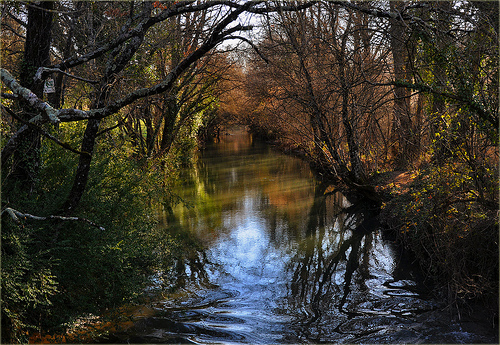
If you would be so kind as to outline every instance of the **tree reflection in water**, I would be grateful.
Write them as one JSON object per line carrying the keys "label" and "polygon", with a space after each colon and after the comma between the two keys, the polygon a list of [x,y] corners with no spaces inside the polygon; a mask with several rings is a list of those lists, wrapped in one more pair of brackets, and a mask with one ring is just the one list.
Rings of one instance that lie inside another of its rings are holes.
{"label": "tree reflection in water", "polygon": [[415,280],[401,264],[390,243],[383,240],[377,218],[377,206],[357,201],[350,204],[344,196],[325,183],[315,181],[308,166],[301,161],[272,152],[268,147],[248,139],[248,134],[243,133],[226,137],[228,142],[205,151],[198,163],[186,170],[177,192],[181,201],[163,215],[163,224],[158,229],[158,254],[166,258],[162,277],[174,288],[181,288],[179,293],[167,294],[153,304],[158,313],[139,322],[131,333],[120,336],[123,342],[148,343],[188,342],[201,343],[386,343],[445,342],[463,336],[447,317],[441,325],[422,313],[436,309],[436,302],[424,299],[414,290]]}
{"label": "tree reflection in water", "polygon": [[208,261],[205,250],[200,241],[181,225],[178,218],[169,209],[163,219],[163,223],[157,231],[163,231],[163,241],[167,240],[167,246],[162,246],[163,243],[159,242],[158,249],[158,253],[163,259],[162,266],[160,270],[159,278],[164,288],[167,286],[169,291],[174,291],[180,288],[191,288],[193,287],[200,288],[213,286],[210,283],[207,272]]}
{"label": "tree reflection in water", "polygon": [[[314,202],[309,213],[306,232],[294,256],[287,267],[292,272],[292,279],[287,300],[287,309],[300,311],[301,316],[297,315],[297,324],[306,338],[321,338],[322,327],[318,327],[323,321],[330,324],[329,330],[337,330],[342,321],[361,314],[345,308],[353,284],[357,285],[359,292],[367,291],[365,280],[370,278],[369,267],[374,238],[373,233],[379,226],[377,218],[377,207],[372,204],[363,202],[345,206],[344,196],[340,192],[326,193],[328,185],[320,182],[316,187]],[[333,215],[327,215],[327,203],[334,206]],[[333,312],[336,318],[330,317]],[[331,323],[335,320],[336,324]]]}

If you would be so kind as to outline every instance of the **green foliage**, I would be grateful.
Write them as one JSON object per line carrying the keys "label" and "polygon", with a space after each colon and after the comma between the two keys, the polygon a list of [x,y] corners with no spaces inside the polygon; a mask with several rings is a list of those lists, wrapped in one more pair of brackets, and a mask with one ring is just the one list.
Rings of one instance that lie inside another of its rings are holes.
{"label": "green foliage", "polygon": [[[105,134],[100,139],[94,157],[88,187],[75,216],[86,218],[102,226],[104,230],[84,222],[49,220],[44,221],[24,219],[21,226],[12,221],[6,212],[2,217],[2,338],[3,342],[25,342],[28,332],[36,330],[64,331],[75,320],[83,315],[94,314],[99,315],[105,308],[113,308],[135,300],[143,294],[146,286],[151,283],[151,277],[163,264],[157,256],[159,235],[153,231],[158,223],[152,206],[167,193],[162,191],[163,177],[158,168],[141,166],[132,159],[132,147],[116,130]],[[55,215],[64,202],[70,188],[78,157],[49,141],[44,141],[42,149],[42,165],[36,189],[30,193],[8,195],[9,207],[38,216]],[[79,147],[75,141],[82,129],[76,125],[63,125],[59,130],[59,137],[74,147]],[[173,244],[164,239],[168,246]]]}
{"label": "green foliage", "polygon": [[[496,206],[498,201],[495,193],[482,193],[478,191],[477,172],[465,165],[450,161],[440,166],[431,166],[421,171],[408,192],[393,199],[385,208],[384,212],[391,214],[390,218],[396,220],[395,228],[400,229],[399,238],[406,247],[415,253],[421,265],[432,281],[443,291],[447,291],[451,300],[490,297],[498,291],[498,222]],[[497,169],[484,169],[482,179],[492,181],[491,189],[497,189]],[[494,199],[488,201],[486,195]]]}
{"label": "green foliage", "polygon": [[34,232],[30,227],[18,227],[10,220],[4,221],[2,218],[2,277],[1,281],[2,295],[2,342],[27,342],[27,330],[33,330],[37,324],[32,322],[42,313],[48,311],[51,304],[51,299],[59,290],[53,274],[46,266],[43,253],[36,253],[39,255],[33,255],[33,248],[37,245],[32,237]]}
{"label": "green foliage", "polygon": [[[413,33],[418,53],[415,63],[417,72],[416,84],[407,83],[406,87],[429,93],[431,104],[440,104],[448,109],[458,110],[456,116],[463,116],[462,120],[473,126],[496,144],[498,143],[498,108],[499,104],[498,91],[498,39],[493,27],[481,24],[474,32],[461,38],[459,44],[441,33],[432,34],[419,31]],[[436,25],[448,25],[446,20],[439,19]],[[435,110],[445,111],[438,106]]]}

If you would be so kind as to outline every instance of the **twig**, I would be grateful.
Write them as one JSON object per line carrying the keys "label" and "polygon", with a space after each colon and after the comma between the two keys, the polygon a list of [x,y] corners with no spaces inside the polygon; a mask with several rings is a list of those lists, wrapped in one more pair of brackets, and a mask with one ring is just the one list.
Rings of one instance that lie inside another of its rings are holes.
{"label": "twig", "polygon": [[61,73],[69,77],[82,81],[89,83],[96,84],[98,83],[98,81],[92,80],[87,79],[73,75],[62,70],[58,68],[54,68],[40,67],[37,71],[34,77],[34,81],[42,80],[42,76],[46,74],[52,73],[54,72]]}

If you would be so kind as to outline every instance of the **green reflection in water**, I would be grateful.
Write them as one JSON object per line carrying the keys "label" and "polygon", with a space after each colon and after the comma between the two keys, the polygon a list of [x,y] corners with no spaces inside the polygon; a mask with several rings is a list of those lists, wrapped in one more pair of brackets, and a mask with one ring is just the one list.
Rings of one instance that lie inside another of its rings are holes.
{"label": "green reflection in water", "polygon": [[286,225],[288,236],[294,236],[299,232],[313,202],[315,182],[308,166],[302,161],[273,152],[267,145],[253,141],[251,135],[243,131],[237,131],[230,135],[225,136],[221,142],[208,148],[200,154],[200,158],[193,168],[184,172],[182,183],[175,192],[184,201],[174,207],[174,212],[182,226],[209,244],[225,233],[244,217],[245,203],[251,202],[251,212],[257,212],[268,221],[271,233]]}
{"label": "green reflection in water", "polygon": [[[405,325],[413,312],[432,309],[433,305],[418,298],[418,294],[406,288],[415,285],[406,277],[393,278],[396,265],[391,249],[377,231],[376,210],[365,204],[352,205],[330,186],[315,180],[308,166],[300,160],[275,152],[265,144],[253,140],[250,134],[240,129],[201,152],[197,163],[190,169],[185,170],[175,192],[182,200],[163,216],[163,228],[181,240],[186,246],[180,247],[170,273],[178,277],[178,285],[186,293],[170,296],[158,303],[159,316],[146,320],[141,341],[157,341],[158,327],[155,322],[167,325],[160,333],[163,342],[180,337],[186,341],[203,342],[288,343],[308,341],[351,342],[366,335],[363,322],[373,324],[369,334],[373,336],[383,335],[392,324]],[[411,332],[400,342],[411,342],[416,334]]]}

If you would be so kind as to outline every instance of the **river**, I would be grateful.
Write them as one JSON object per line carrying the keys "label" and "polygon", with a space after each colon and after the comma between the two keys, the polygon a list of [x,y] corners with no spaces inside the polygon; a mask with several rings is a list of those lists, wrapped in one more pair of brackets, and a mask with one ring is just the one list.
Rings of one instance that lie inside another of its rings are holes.
{"label": "river", "polygon": [[258,344],[299,343],[484,343],[493,340],[485,335],[466,331],[446,312],[443,304],[427,297],[418,277],[401,257],[391,241],[386,239],[376,217],[377,209],[367,204],[352,204],[332,186],[316,181],[308,165],[298,159],[277,152],[264,143],[254,140],[244,129],[236,129],[202,151],[197,164],[183,172],[183,184],[175,191],[180,200],[170,213],[161,217],[163,227],[192,238],[200,245],[196,255],[184,255],[177,267],[179,290],[151,303],[148,315],[137,319],[134,326],[126,331],[112,335],[108,340],[114,343],[217,343],[221,344],[244,343]]}

